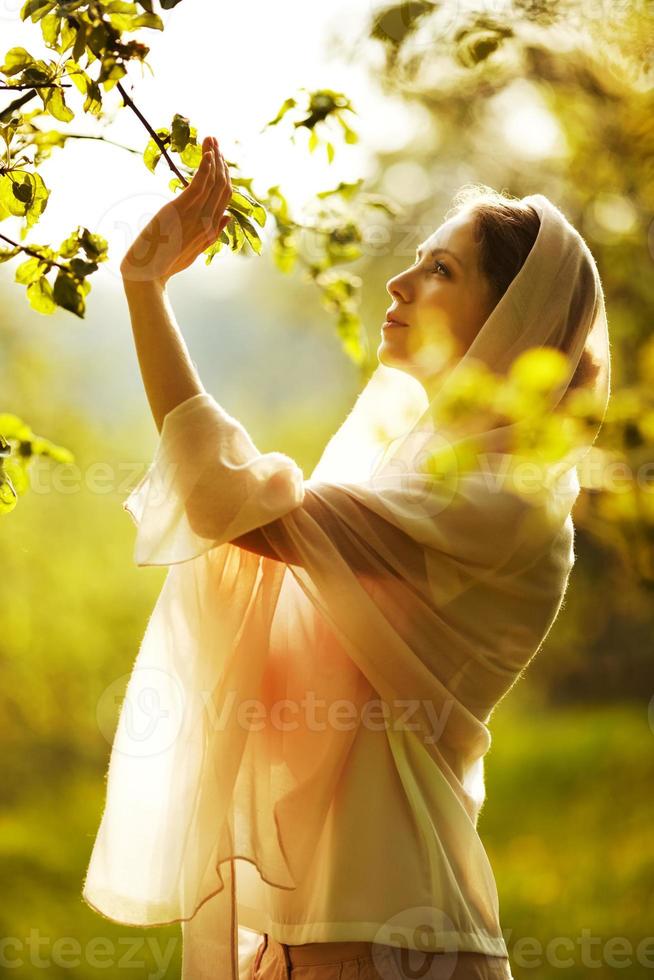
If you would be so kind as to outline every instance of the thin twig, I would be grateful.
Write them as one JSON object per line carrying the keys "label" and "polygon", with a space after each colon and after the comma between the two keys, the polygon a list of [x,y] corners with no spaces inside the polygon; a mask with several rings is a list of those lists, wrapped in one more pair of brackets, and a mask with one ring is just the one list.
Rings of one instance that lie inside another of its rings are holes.
{"label": "thin twig", "polygon": [[38,89],[43,88],[53,88],[74,87],[69,83],[63,83],[53,82],[51,83],[40,83],[5,85],[0,84],[0,90]]}
{"label": "thin twig", "polygon": [[130,107],[145,127],[161,151],[168,163],[171,169],[182,182],[184,186],[188,186],[189,182],[185,178],[173,162],[159,136],[148,122],[125,90],[120,81],[115,85],[121,94],[126,105]]}
{"label": "thin twig", "polygon": [[[91,139],[103,141],[123,149],[140,156],[142,155],[142,151],[128,146],[100,135],[66,133],[61,134],[67,139],[75,138],[84,139]],[[41,133],[45,133],[45,130],[36,129],[36,132]]]}
{"label": "thin twig", "polygon": [[0,237],[14,247],[16,247],[28,254],[50,264],[58,267],[70,275],[70,269],[55,260],[45,258],[37,252],[30,248],[29,246],[21,245],[1,233],[0,232]]}

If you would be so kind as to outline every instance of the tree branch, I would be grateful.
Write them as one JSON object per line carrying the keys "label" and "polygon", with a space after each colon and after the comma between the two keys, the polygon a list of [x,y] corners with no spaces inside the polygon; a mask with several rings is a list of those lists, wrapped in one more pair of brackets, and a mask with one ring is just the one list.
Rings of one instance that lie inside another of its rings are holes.
{"label": "tree branch", "polygon": [[8,121],[14,111],[20,109],[25,104],[35,97],[37,93],[35,91],[31,91],[20,97],[9,104],[0,114],[0,124]]}
{"label": "tree branch", "polygon": [[[67,139],[88,139],[99,140],[123,149],[131,153],[142,156],[142,151],[130,147],[101,135],[84,134],[66,133],[61,134]],[[36,132],[41,133],[47,132],[44,130],[38,129],[35,127]]]}
{"label": "tree branch", "polygon": [[0,84],[0,90],[11,90],[30,89],[51,88],[74,87],[69,83],[62,83],[55,82],[51,83],[34,83],[28,84],[24,83],[12,85],[8,85]]}
{"label": "tree branch", "polygon": [[0,238],[7,242],[14,247],[18,248],[24,252],[42,261],[58,267],[68,274],[70,275],[70,269],[53,259],[45,258],[37,252],[29,247],[30,246],[21,245],[1,233],[0,234]]}
{"label": "tree branch", "polygon": [[126,91],[120,81],[115,84],[121,95],[126,105],[130,107],[145,127],[157,145],[158,145],[170,168],[173,172],[182,182],[184,186],[188,186],[189,182],[184,177],[170,157],[164,145],[157,134],[140,111]]}

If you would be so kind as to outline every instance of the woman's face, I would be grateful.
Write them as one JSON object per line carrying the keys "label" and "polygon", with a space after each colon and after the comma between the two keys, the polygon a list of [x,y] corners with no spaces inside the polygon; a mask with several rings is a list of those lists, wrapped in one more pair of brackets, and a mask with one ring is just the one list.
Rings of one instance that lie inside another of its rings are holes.
{"label": "woman's face", "polygon": [[379,361],[388,366],[403,369],[424,383],[462,356],[468,348],[492,310],[495,302],[489,282],[478,270],[478,247],[473,237],[473,216],[470,210],[464,209],[441,225],[418,249],[414,264],[388,281],[387,289],[393,300],[388,312],[406,325],[385,322],[382,328],[382,340],[377,352]]}

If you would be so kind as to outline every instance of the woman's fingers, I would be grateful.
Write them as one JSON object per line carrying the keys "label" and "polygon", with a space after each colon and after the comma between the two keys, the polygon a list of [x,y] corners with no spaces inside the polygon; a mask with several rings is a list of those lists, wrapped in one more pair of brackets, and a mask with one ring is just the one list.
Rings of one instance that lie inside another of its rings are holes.
{"label": "woman's fingers", "polygon": [[232,194],[232,187],[226,162],[219,149],[217,151],[217,177],[214,190],[210,197],[209,204],[211,208],[211,219],[214,226],[218,223]]}
{"label": "woman's fingers", "polygon": [[232,195],[232,187],[227,165],[214,137],[206,137],[203,141],[203,158],[190,184],[179,198],[185,198],[185,215],[188,222],[188,246],[192,246],[199,240],[213,242],[219,235],[230,217],[224,215],[224,210]]}

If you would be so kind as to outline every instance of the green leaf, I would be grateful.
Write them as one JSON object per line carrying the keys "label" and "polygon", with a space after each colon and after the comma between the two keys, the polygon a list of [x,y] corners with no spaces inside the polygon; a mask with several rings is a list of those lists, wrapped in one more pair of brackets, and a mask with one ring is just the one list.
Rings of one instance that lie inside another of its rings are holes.
{"label": "green leaf", "polygon": [[53,290],[51,284],[44,275],[27,287],[27,298],[33,308],[37,311],[43,314],[52,314],[56,307],[53,297]]}
{"label": "green leaf", "polygon": [[328,140],[325,145],[326,145],[326,149],[328,161],[331,165],[334,159],[335,151],[334,145]]}
{"label": "green leaf", "polygon": [[76,254],[80,247],[80,240],[77,232],[73,232],[70,236],[63,241],[59,247],[58,252],[59,256],[63,258],[69,258]]}
{"label": "green leaf", "polygon": [[41,20],[41,30],[44,41],[48,47],[55,47],[60,31],[62,21],[60,16],[55,13],[50,13]]}
{"label": "green leaf", "polygon": [[50,88],[43,97],[44,108],[55,118],[64,122],[70,122],[74,117],[74,112],[66,105],[62,88]]}
{"label": "green leaf", "polygon": [[84,296],[84,292],[80,285],[68,274],[60,270],[55,281],[53,291],[53,298],[57,305],[74,313],[82,319],[85,309]]}
{"label": "green leaf", "polygon": [[133,28],[146,27],[151,29],[162,30],[164,29],[164,24],[160,17],[154,13],[146,13],[138,16],[136,20]]}
{"label": "green leaf", "polygon": [[108,244],[107,240],[98,234],[92,234],[88,229],[84,227],[80,239],[81,244],[86,254],[87,258],[93,262],[102,261],[107,260]]}
{"label": "green leaf", "polygon": [[80,22],[79,26],[77,29],[75,41],[72,50],[72,55],[74,60],[77,61],[86,53],[86,46],[87,32],[91,29],[84,22]]}
{"label": "green leaf", "polygon": [[31,257],[20,264],[15,271],[15,282],[27,285],[37,282],[49,268],[49,263],[35,257]]}
{"label": "green leaf", "polygon": [[344,136],[346,144],[353,144],[358,142],[358,135],[349,127],[347,123],[339,113],[336,117],[342,127],[344,132]]}
{"label": "green leaf", "polygon": [[7,147],[9,147],[15,135],[17,127],[17,123],[15,121],[13,124],[9,124],[5,126],[0,126],[0,136],[4,141]]}
{"label": "green leaf", "polygon": [[162,154],[160,148],[152,137],[147,144],[143,156],[144,161],[149,170],[154,173],[157,164]]}
{"label": "green leaf", "polygon": [[298,248],[296,241],[290,236],[276,236],[272,244],[272,257],[275,265],[282,273],[287,274],[291,273],[297,262]]}
{"label": "green leaf", "polygon": [[24,21],[29,17],[34,23],[39,20],[55,6],[54,0],[27,0],[20,12],[21,19]]}
{"label": "green leaf", "polygon": [[280,121],[287,112],[297,104],[295,99],[291,98],[287,98],[284,102],[278,113],[275,118],[268,122],[264,128],[275,125]]}
{"label": "green leaf", "polygon": [[69,263],[70,269],[77,278],[82,279],[98,269],[97,263],[86,261],[80,258],[73,258]]}
{"label": "green leaf", "polygon": [[28,66],[34,64],[35,60],[24,47],[13,47],[7,51],[4,64],[0,68],[0,73],[7,75],[13,75],[23,70]]}
{"label": "green leaf", "polygon": [[152,29],[163,30],[163,23],[160,17],[154,13],[138,13],[137,9],[131,4],[121,4],[124,8],[129,8],[129,12],[123,12],[109,13],[109,19],[111,24],[116,30],[130,32],[138,29],[141,27],[147,27]]}
{"label": "green leaf", "polygon": [[89,83],[87,96],[83,104],[83,111],[95,115],[99,115],[102,109],[102,93],[100,88],[96,81],[91,80]]}
{"label": "green leaf", "polygon": [[188,118],[176,113],[173,118],[171,129],[171,148],[176,152],[180,153],[184,150],[188,143],[190,138],[190,121]]}
{"label": "green leaf", "polygon": [[[146,146],[143,156],[144,161],[149,170],[154,173],[157,164],[162,154],[160,147],[152,137]],[[167,144],[170,140],[170,130],[163,128],[155,131],[163,144]]]}
{"label": "green leaf", "polygon": [[262,243],[258,235],[256,230],[250,221],[243,215],[240,212],[234,211],[234,220],[231,224],[233,225],[237,223],[242,227],[243,234],[255,253],[261,254],[262,248]]}
{"label": "green leaf", "polygon": [[66,72],[69,78],[82,94],[86,94],[90,82],[90,78],[83,70],[75,60],[69,58],[65,63]]}
{"label": "green leaf", "polygon": [[23,171],[14,171],[0,176],[0,203],[11,216],[25,216],[34,198],[36,184],[31,175]]}
{"label": "green leaf", "polygon": [[26,216],[28,228],[35,224],[47,205],[49,193],[39,174],[22,171],[13,171],[9,174],[0,176],[0,205],[4,206],[13,216]]}
{"label": "green leaf", "polygon": [[360,178],[353,182],[348,182],[340,181],[336,187],[317,193],[316,197],[323,199],[329,196],[337,194],[346,200],[353,199],[364,183],[364,178]]}
{"label": "green leaf", "polygon": [[228,207],[246,215],[262,227],[265,227],[266,217],[266,213],[264,207],[242,191],[234,189]]}
{"label": "green leaf", "polygon": [[33,434],[31,428],[19,417],[12,413],[0,413],[0,434],[7,439],[11,439],[22,440],[31,439]]}
{"label": "green leaf", "polygon": [[104,87],[105,91],[110,91],[120,79],[126,75],[126,68],[116,60],[115,56],[109,55],[103,58],[101,70],[96,81]]}
{"label": "green leaf", "polygon": [[105,11],[110,14],[117,13],[122,13],[132,15],[138,15],[139,11],[135,4],[124,0],[109,0],[111,1],[104,4]]}
{"label": "green leaf", "polygon": [[179,156],[185,165],[196,170],[201,162],[203,153],[202,146],[194,142],[189,142]]}
{"label": "green leaf", "polygon": [[75,26],[64,20],[61,22],[60,33],[60,38],[58,48],[59,52],[63,53],[69,49],[74,43],[77,36],[77,32]]}

